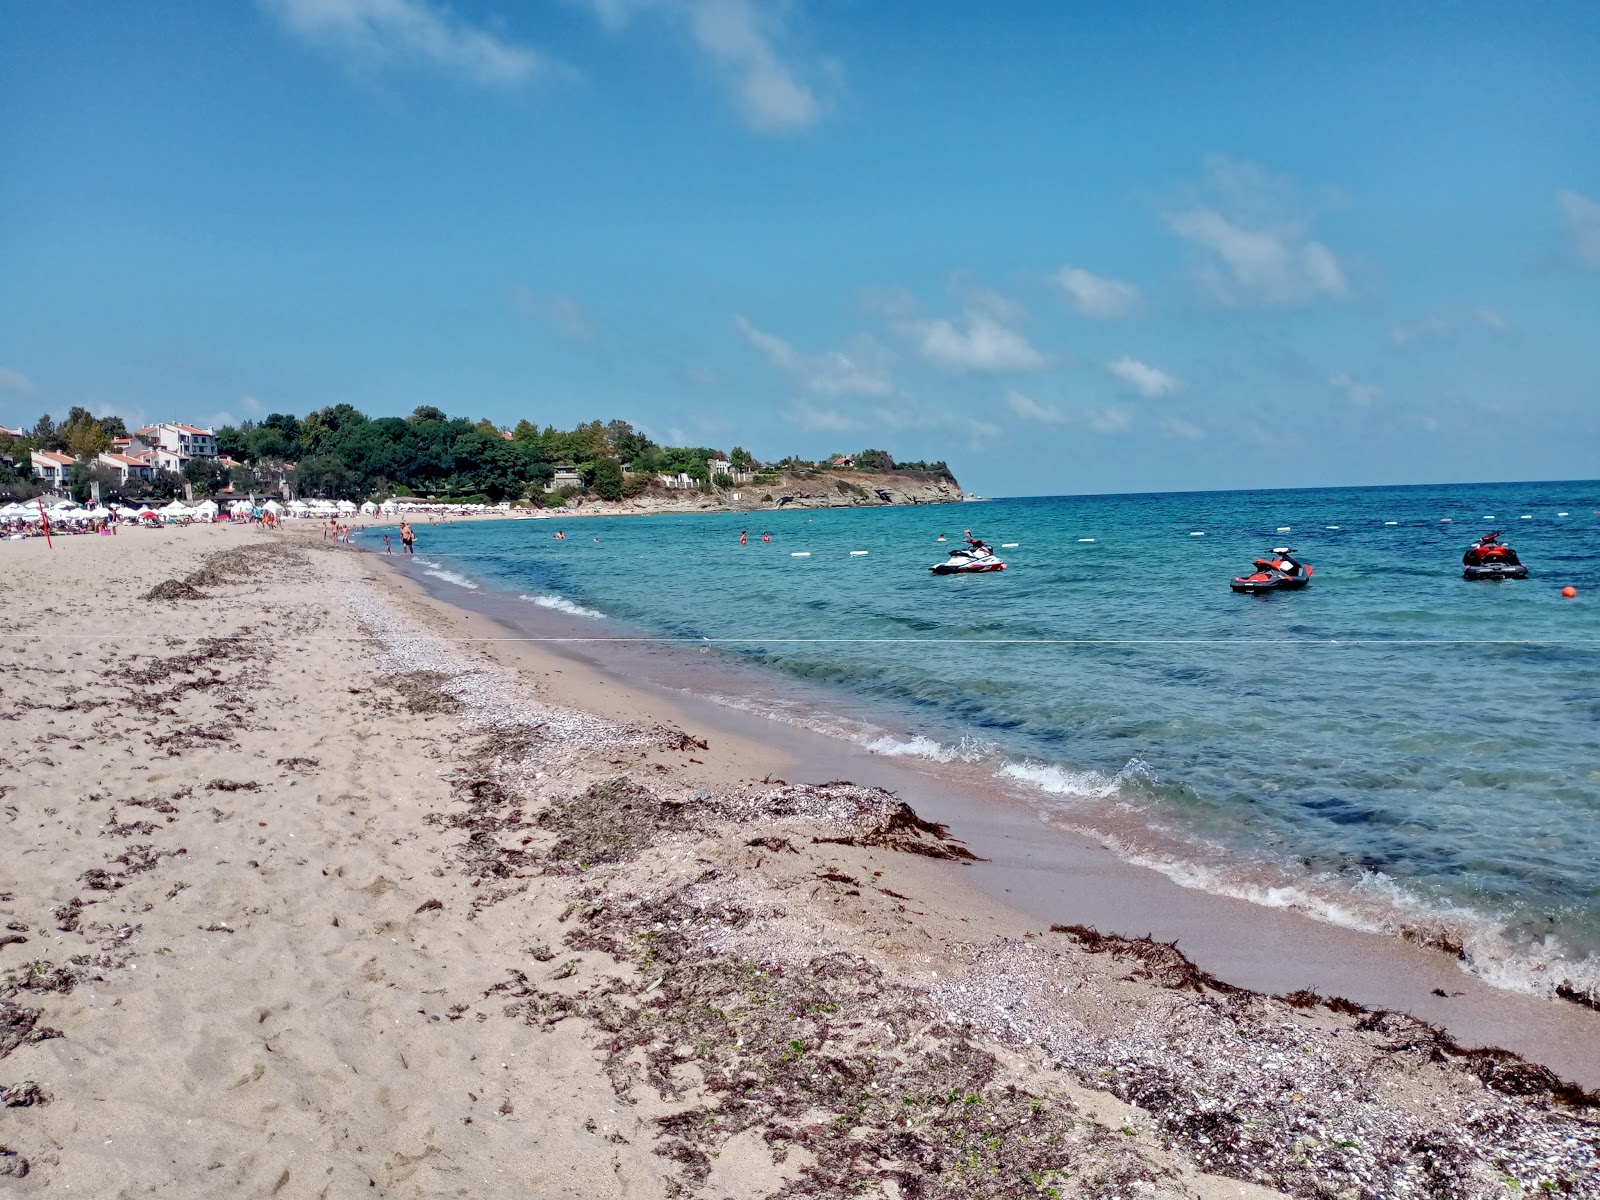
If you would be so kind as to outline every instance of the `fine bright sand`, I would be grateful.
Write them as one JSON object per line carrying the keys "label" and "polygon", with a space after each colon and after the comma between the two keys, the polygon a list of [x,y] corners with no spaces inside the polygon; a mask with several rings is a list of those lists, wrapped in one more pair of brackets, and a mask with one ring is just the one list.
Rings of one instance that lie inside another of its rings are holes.
{"label": "fine bright sand", "polygon": [[474,622],[410,591],[361,551],[320,543],[316,530],[216,526],[0,545],[8,579],[19,580],[0,664],[0,1195],[371,1197],[1505,1196],[1535,1192],[1600,1195],[1593,1099],[1508,1054],[1463,1049],[1417,1020],[1313,996],[1259,997],[1203,975],[1169,946],[1032,924],[967,887],[961,833],[924,822],[889,794],[830,779],[830,771],[685,722],[656,695],[524,645],[505,655]]}

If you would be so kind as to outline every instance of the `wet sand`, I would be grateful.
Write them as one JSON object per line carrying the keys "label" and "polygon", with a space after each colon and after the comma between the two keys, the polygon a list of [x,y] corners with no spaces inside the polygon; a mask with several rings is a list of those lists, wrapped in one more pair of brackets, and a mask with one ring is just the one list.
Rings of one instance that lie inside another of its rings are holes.
{"label": "wet sand", "polygon": [[361,550],[319,544],[316,531],[221,527],[7,545],[8,566],[36,589],[0,652],[5,744],[0,750],[0,1182],[20,1195],[536,1196],[1135,1195],[1507,1195],[1511,1186],[1593,1192],[1595,1113],[1579,1090],[1511,1055],[1475,1052],[1410,1017],[1296,994],[1282,1001],[1240,990],[1154,941],[1096,935],[1147,917],[1184,922],[1187,948],[1208,922],[1167,908],[1182,889],[1130,891],[1108,855],[1061,860],[1063,841],[1029,814],[981,810],[935,773],[870,759],[527,643],[506,643],[490,618],[438,603]]}

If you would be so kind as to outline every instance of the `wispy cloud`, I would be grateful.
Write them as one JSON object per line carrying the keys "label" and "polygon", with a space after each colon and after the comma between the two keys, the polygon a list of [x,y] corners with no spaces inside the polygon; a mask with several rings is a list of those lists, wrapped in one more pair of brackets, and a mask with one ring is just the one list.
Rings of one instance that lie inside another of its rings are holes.
{"label": "wispy cloud", "polygon": [[1600,270],[1600,203],[1574,190],[1561,190],[1557,195],[1558,206],[1567,223],[1572,240],[1573,253],[1580,265]]}
{"label": "wispy cloud", "polygon": [[960,372],[1032,371],[1047,365],[1046,357],[1031,345],[1023,334],[983,312],[969,311],[959,319],[921,318],[908,322],[904,326],[924,358],[943,369]]}
{"label": "wispy cloud", "polygon": [[1360,380],[1345,372],[1338,372],[1329,376],[1328,383],[1346,396],[1350,403],[1360,407],[1369,407],[1382,397],[1382,390],[1377,386]]}
{"label": "wispy cloud", "polygon": [[549,70],[554,64],[545,54],[463,20],[425,0],[258,0],[262,7],[302,41],[341,54],[358,66],[373,67],[410,63],[441,70],[482,86],[518,86]]}
{"label": "wispy cloud", "polygon": [[1137,305],[1141,297],[1140,289],[1134,284],[1098,275],[1082,268],[1067,265],[1060,268],[1052,277],[1054,284],[1061,289],[1074,309],[1081,315],[1093,319],[1113,319],[1127,316]]}
{"label": "wispy cloud", "polygon": [[865,427],[858,419],[831,407],[817,405],[803,401],[795,401],[786,412],[786,419],[803,429],[816,432],[858,432]]}
{"label": "wispy cloud", "polygon": [[1132,415],[1124,408],[1109,406],[1090,410],[1084,417],[1084,422],[1092,431],[1103,434],[1120,434],[1128,432],[1132,426]]}
{"label": "wispy cloud", "polygon": [[592,344],[600,339],[599,327],[581,303],[574,297],[560,293],[541,295],[520,284],[514,284],[510,290],[511,303],[519,313],[548,328],[567,341],[577,344]]}
{"label": "wispy cloud", "polygon": [[22,394],[31,394],[35,390],[32,380],[22,372],[0,365],[0,392],[8,392]]}
{"label": "wispy cloud", "polygon": [[1106,368],[1116,377],[1133,388],[1141,395],[1147,398],[1156,398],[1173,393],[1181,387],[1181,380],[1159,369],[1132,358],[1124,356],[1109,363]]}
{"label": "wispy cloud", "polygon": [[1208,173],[1197,204],[1163,214],[1168,229],[1196,249],[1200,256],[1196,271],[1203,288],[1218,302],[1230,306],[1255,304],[1272,307],[1303,307],[1326,299],[1345,300],[1351,291],[1342,262],[1328,246],[1310,236],[1309,228],[1314,208],[1290,179],[1253,164],[1216,156],[1208,160]]}
{"label": "wispy cloud", "polygon": [[795,132],[812,126],[822,117],[822,106],[813,87],[803,79],[800,69],[779,50],[790,38],[785,16],[796,6],[755,0],[588,0],[592,8],[605,26],[619,31],[637,14],[654,13],[683,25],[704,57],[719,71],[738,111],[750,128],[767,133]]}
{"label": "wispy cloud", "polygon": [[1006,404],[1015,415],[1024,420],[1047,424],[1064,424],[1068,419],[1059,409],[1039,402],[1019,391],[1012,390],[1007,393]]}
{"label": "wispy cloud", "polygon": [[1194,441],[1203,440],[1207,435],[1204,429],[1184,418],[1175,416],[1170,416],[1163,419],[1161,426],[1162,431],[1165,436],[1181,440]]}
{"label": "wispy cloud", "polygon": [[773,365],[800,380],[812,392],[823,395],[885,396],[893,393],[894,387],[884,348],[871,338],[862,338],[852,345],[849,352],[833,350],[817,355],[803,354],[784,338],[754,326],[745,316],[735,314],[734,322],[741,335]]}
{"label": "wispy cloud", "polygon": [[1485,306],[1478,306],[1474,311],[1473,315],[1480,325],[1492,332],[1503,337],[1513,337],[1516,333],[1516,328],[1509,320],[1496,310]]}
{"label": "wispy cloud", "polygon": [[1430,315],[1411,324],[1392,327],[1390,331],[1390,340],[1397,347],[1406,348],[1419,345],[1449,341],[1454,336],[1455,328],[1453,321],[1438,315]]}

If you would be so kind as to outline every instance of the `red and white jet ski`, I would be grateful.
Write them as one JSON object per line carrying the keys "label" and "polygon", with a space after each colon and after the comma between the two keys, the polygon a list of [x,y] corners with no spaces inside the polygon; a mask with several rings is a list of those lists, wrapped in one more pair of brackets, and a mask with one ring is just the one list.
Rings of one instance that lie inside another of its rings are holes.
{"label": "red and white jet ski", "polygon": [[950,551],[947,559],[929,568],[932,573],[939,575],[962,573],[979,573],[1006,570],[1006,565],[982,539],[971,537],[969,533],[964,546]]}
{"label": "red and white jet ski", "polygon": [[1253,563],[1257,570],[1249,575],[1234,578],[1230,586],[1235,593],[1258,594],[1279,590],[1297,590],[1306,586],[1313,573],[1313,568],[1292,558],[1293,551],[1287,546],[1273,549],[1271,558],[1259,558]]}
{"label": "red and white jet ski", "polygon": [[1528,570],[1511,547],[1499,543],[1500,532],[1496,531],[1482,537],[1466,551],[1463,557],[1463,575],[1466,580],[1525,579],[1528,575]]}

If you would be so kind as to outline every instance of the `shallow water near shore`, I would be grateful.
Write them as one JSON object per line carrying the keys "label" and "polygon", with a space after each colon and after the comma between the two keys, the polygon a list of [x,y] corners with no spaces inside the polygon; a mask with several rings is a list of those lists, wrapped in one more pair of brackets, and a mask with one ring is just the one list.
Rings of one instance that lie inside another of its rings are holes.
{"label": "shallow water near shore", "polygon": [[[1600,484],[1543,483],[1030,499],[944,507],[523,521],[421,528],[416,568],[443,589],[483,589],[566,621],[573,636],[667,639],[661,654],[703,651],[739,671],[687,683],[725,703],[846,737],[881,754],[933,760],[1011,788],[1062,824],[1093,832],[1179,882],[1366,928],[1460,939],[1470,966],[1493,984],[1545,992],[1594,987],[1600,968],[1600,620],[1593,611],[1600,569]],[[1272,545],[1292,544],[1317,572],[1305,592],[1259,598],[1232,595],[1226,581]],[[1460,551],[1487,529],[1503,529],[1533,574],[1523,583],[1471,584],[1460,579]],[[993,576],[934,578],[926,571],[970,526],[996,546],[1011,568]]]}

